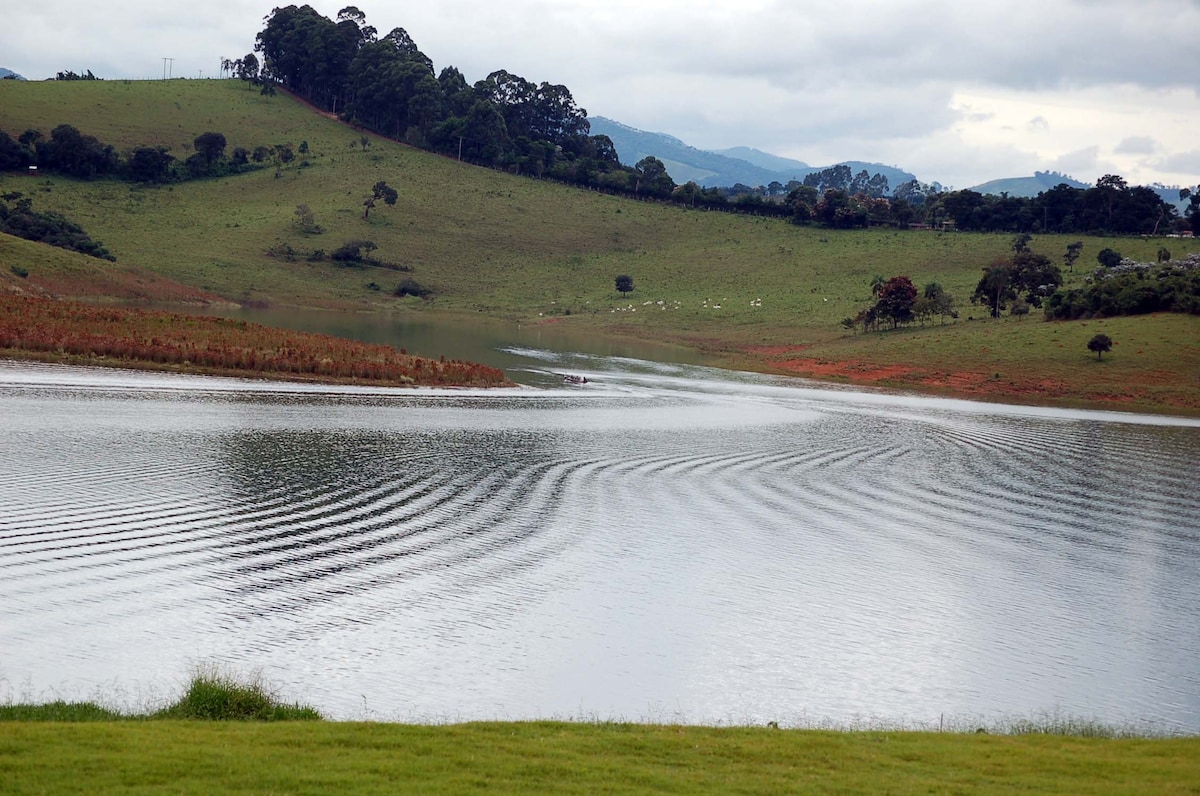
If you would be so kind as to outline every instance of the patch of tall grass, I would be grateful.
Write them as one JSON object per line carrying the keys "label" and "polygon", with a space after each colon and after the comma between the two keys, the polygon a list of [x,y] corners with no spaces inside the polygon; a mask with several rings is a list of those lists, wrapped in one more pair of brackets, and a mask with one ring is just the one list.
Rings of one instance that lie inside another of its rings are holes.
{"label": "patch of tall grass", "polygon": [[144,711],[127,711],[102,705],[96,701],[70,701],[61,699],[39,704],[11,701],[0,703],[0,721],[53,722],[84,722],[130,720],[282,721],[310,721],[324,718],[315,708],[295,702],[285,702],[260,674],[242,675],[211,664],[204,664],[195,668],[183,693],[164,706]]}
{"label": "patch of tall grass", "polygon": [[239,676],[214,666],[202,666],[193,673],[186,691],[178,700],[164,708],[151,714],[150,718],[175,719],[278,721],[298,720],[321,720],[321,714],[313,708],[296,703],[284,703],[260,675]]}
{"label": "patch of tall grass", "polygon": [[109,721],[119,720],[127,717],[119,712],[99,705],[93,702],[73,702],[61,700],[40,704],[22,704],[16,703],[0,704],[0,721],[72,722]]}

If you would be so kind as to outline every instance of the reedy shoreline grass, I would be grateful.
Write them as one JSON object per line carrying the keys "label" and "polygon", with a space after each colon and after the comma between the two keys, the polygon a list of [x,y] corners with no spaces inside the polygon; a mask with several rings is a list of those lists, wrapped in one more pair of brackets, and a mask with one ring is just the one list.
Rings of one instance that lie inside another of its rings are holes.
{"label": "reedy shoreline grass", "polygon": [[511,386],[501,370],[473,363],[422,358],[383,345],[354,342],[331,336],[280,330],[243,321],[145,310],[105,307],[0,293],[0,356],[122,367],[135,367],[340,383],[359,383],[392,386]]}

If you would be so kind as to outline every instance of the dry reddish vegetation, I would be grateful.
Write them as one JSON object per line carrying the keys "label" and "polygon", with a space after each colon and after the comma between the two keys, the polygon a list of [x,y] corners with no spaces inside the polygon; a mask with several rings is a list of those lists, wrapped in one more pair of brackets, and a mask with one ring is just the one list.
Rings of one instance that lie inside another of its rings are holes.
{"label": "dry reddish vegetation", "polygon": [[423,386],[502,386],[510,384],[500,369],[468,362],[436,360],[413,356],[384,345],[362,343],[329,336],[281,330],[243,321],[132,309],[103,308],[74,302],[0,294],[0,354],[123,366],[178,369],[301,380]]}
{"label": "dry reddish vegetation", "polygon": [[[932,369],[910,365],[880,364],[857,359],[837,360],[808,357],[788,357],[784,346],[777,351],[760,348],[754,351],[767,370],[801,377],[939,393],[979,400],[1023,403],[1078,404],[1119,409],[1144,407],[1182,411],[1191,415],[1200,409],[1200,392],[1180,387],[1173,374],[1158,374],[1152,371],[1141,371],[1123,381],[1092,385],[1073,371],[1058,379],[1032,370],[1024,374],[1001,379],[985,372]],[[1148,389],[1154,387],[1161,388],[1152,396]]]}

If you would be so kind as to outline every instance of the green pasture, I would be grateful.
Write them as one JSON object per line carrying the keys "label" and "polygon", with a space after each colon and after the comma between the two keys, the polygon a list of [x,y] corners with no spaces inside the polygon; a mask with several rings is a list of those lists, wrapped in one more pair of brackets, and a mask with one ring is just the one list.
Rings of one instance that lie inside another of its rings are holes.
{"label": "green pasture", "polygon": [[[873,384],[1019,403],[1048,403],[1079,406],[1106,406],[1114,410],[1200,414],[1200,324],[1194,316],[1161,314],[1098,320],[1048,323],[1031,316],[1023,320],[1008,317],[902,329],[874,334],[845,336],[795,352],[795,356],[842,362],[862,363],[864,368],[903,365],[904,372],[878,379]],[[1100,360],[1086,345],[1096,333],[1108,334],[1116,343]]]}
{"label": "green pasture", "polygon": [[931,793],[1196,794],[1200,780],[1200,739],[1103,739],[1038,735],[1012,736],[895,732],[835,732],[614,724],[488,723],[443,726],[312,722],[103,721],[83,723],[0,723],[0,779],[7,794],[76,793],[295,793],[682,793],[926,794]]}
{"label": "green pasture", "polygon": [[5,793],[363,793],[831,793],[1195,793],[1200,776],[1200,739],[1142,728],[1113,726],[1054,715],[985,725],[955,723],[948,733],[884,728],[825,730],[741,726],[709,727],[594,721],[483,722],[447,725],[323,721],[312,707],[284,701],[259,675],[246,676],[211,664],[198,666],[179,697],[134,714],[93,702],[0,703],[0,777]]}
{"label": "green pasture", "polygon": [[[165,144],[179,160],[192,153],[191,140],[205,131],[223,132],[231,148],[307,142],[310,152],[278,170],[272,165],[243,175],[157,187],[8,174],[0,177],[0,192],[19,191],[33,197],[35,209],[62,211],[104,244],[123,266],[134,266],[227,300],[274,305],[413,312],[476,313],[525,321],[554,321],[641,337],[668,338],[715,350],[761,345],[812,345],[822,356],[837,357],[866,346],[883,358],[942,356],[993,371],[985,308],[968,303],[983,266],[1010,252],[1011,236],[883,229],[842,231],[792,225],[784,221],[635,201],[472,166],[373,136],[364,150],[360,133],[282,94],[269,99],[233,80],[0,82],[0,127],[15,136],[28,127],[48,131],[64,121],[125,151],[142,144]],[[960,317],[952,334],[912,328],[901,334],[855,336],[838,325],[871,303],[870,282],[873,276],[907,275],[920,287],[935,280],[959,300]],[[1030,248],[1060,263],[1068,242],[1083,240],[1082,256],[1068,282],[1082,282],[1103,247],[1149,262],[1164,245],[1177,257],[1200,249],[1200,240],[1035,236]],[[375,256],[411,271],[307,261],[315,249],[330,252],[353,238],[376,242]],[[1036,309],[1023,323],[1022,364],[1039,361],[1056,368],[1060,330],[1041,329]],[[362,202],[378,179],[399,190],[396,206],[380,205],[364,220]],[[1180,384],[1197,386],[1170,353],[1159,362],[1143,347],[1142,361],[1151,369],[1174,371]],[[395,297],[392,292],[403,276],[435,291],[432,301]],[[1169,323],[1180,343],[1200,338],[1200,318]],[[311,207],[322,234],[304,234],[295,222],[299,203]],[[0,280],[25,259],[10,246],[0,246]],[[613,286],[618,273],[633,276],[635,290],[624,297]],[[54,263],[32,263],[31,279]],[[1118,336],[1114,362],[1128,350]],[[923,350],[952,344],[953,352]]]}

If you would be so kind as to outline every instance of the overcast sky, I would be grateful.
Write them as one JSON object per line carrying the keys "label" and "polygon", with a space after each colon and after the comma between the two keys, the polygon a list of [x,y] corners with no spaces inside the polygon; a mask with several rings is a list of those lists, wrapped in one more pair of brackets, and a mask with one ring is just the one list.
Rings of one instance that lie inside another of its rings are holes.
{"label": "overcast sky", "polygon": [[[807,2],[796,0],[440,0],[422,3],[360,1],[357,5],[381,34],[403,26],[439,70],[453,64],[472,82],[501,67],[532,81],[564,84],[590,116],[605,116],[641,129],[668,133],[704,150],[744,145],[822,166],[849,159],[883,162],[960,189],[994,178],[1056,169],[1088,183],[1109,172],[1133,182],[1196,186],[1200,172],[1200,0],[922,0]],[[222,59],[249,53],[274,4],[240,0],[177,4],[139,0],[39,0],[7,6],[0,35],[0,64],[35,80],[69,69],[109,78],[161,78],[166,56],[175,77],[211,76]],[[315,2],[313,8],[333,19],[344,3]]]}

